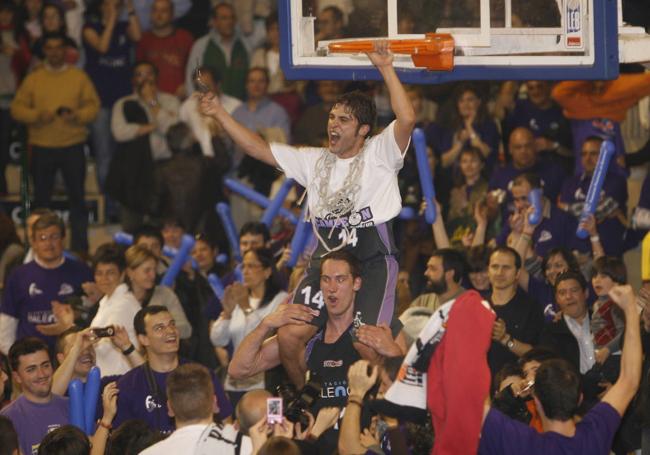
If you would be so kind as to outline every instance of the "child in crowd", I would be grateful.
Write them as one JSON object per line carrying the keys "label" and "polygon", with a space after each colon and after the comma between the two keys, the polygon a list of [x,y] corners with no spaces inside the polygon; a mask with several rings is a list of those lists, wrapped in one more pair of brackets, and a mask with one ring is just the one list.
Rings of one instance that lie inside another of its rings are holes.
{"label": "child in crowd", "polygon": [[618,257],[602,256],[593,262],[592,283],[597,299],[594,304],[591,321],[591,330],[593,334],[596,362],[602,365],[610,355],[620,351],[621,339],[624,329],[624,318],[621,310],[615,304],[608,295],[611,289],[616,285],[626,284],[627,278],[625,263]]}

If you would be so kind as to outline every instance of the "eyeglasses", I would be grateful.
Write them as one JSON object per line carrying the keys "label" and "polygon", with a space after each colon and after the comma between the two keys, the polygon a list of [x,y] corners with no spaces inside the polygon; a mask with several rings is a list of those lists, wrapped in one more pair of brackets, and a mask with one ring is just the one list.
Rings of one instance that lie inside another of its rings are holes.
{"label": "eyeglasses", "polygon": [[59,233],[55,233],[48,235],[44,234],[40,234],[36,235],[36,239],[39,241],[44,242],[49,240],[52,241],[57,241],[61,239],[62,237],[63,236]]}
{"label": "eyeglasses", "polygon": [[248,263],[244,262],[243,264],[242,262],[242,269],[253,269],[253,270],[262,268],[264,266],[260,263],[256,263],[258,264],[252,263]]}

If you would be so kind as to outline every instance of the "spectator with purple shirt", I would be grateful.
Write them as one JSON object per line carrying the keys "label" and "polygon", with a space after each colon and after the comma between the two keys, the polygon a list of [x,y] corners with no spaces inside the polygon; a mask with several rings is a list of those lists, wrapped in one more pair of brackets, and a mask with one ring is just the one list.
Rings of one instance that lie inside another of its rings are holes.
{"label": "spectator with purple shirt", "polygon": [[[431,124],[426,130],[427,142],[434,152],[437,162],[440,162],[443,169],[457,168],[460,152],[468,146],[479,149],[483,157],[487,171],[490,172],[497,162],[499,150],[500,136],[495,121],[489,116],[486,105],[475,85],[462,84],[456,88],[446,109],[441,111],[439,121]],[[445,186],[450,186],[452,181],[447,181]]]}
{"label": "spectator with purple shirt", "polygon": [[[627,188],[627,181],[623,175],[609,170],[606,175],[595,214],[596,228],[606,254],[618,256],[623,254],[623,242],[627,222],[626,218],[628,193]],[[571,176],[564,181],[559,199],[558,206],[577,219],[580,217],[599,156],[601,146],[603,139],[597,136],[589,136],[582,145],[581,158],[581,163],[584,170],[580,176]]]}
{"label": "spectator with purple shirt", "polygon": [[[187,362],[178,356],[180,336],[173,317],[164,306],[150,305],[139,311],[134,319],[134,326],[140,343],[146,352],[147,362],[143,365],[133,369],[120,378],[117,384],[120,394],[118,400],[118,410],[113,426],[118,426],[123,422],[130,419],[140,419],[146,421],[151,428],[157,429],[164,433],[171,433],[174,429],[174,422],[167,412],[167,400],[165,394],[167,378],[179,365]],[[218,409],[218,417],[224,419],[232,415],[232,406],[228,400],[222,386],[211,372]]]}
{"label": "spectator with purple shirt", "polygon": [[510,191],[514,202],[515,210],[497,237],[497,244],[501,245],[505,244],[509,236],[514,233],[512,240],[514,244],[522,236],[526,242],[532,242],[534,252],[538,256],[542,257],[553,248],[562,246],[574,250],[578,250],[582,252],[590,252],[588,242],[579,240],[575,234],[578,224],[572,217],[552,204],[545,194],[542,199],[543,204],[541,221],[535,225],[529,225],[527,220],[530,206],[527,195],[534,189],[542,189],[540,178],[533,173],[524,173],[514,178]]}
{"label": "spectator with purple shirt", "polygon": [[66,259],[63,253],[63,245],[65,234],[65,227],[62,220],[55,213],[48,213],[40,216],[33,226],[32,245],[34,252],[34,261],[19,266],[10,275],[5,286],[0,313],[0,351],[7,352],[16,339],[33,336],[44,339],[52,349],[57,335],[61,333],[59,325],[54,323],[55,317],[52,308],[53,302],[65,302],[65,298],[82,294],[82,283],[92,281],[92,272],[83,262]]}
{"label": "spectator with purple shirt", "polygon": [[612,289],[610,295],[625,313],[626,323],[624,348],[621,360],[621,373],[617,381],[604,395],[601,401],[596,404],[577,425],[573,418],[581,398],[579,376],[574,367],[564,360],[545,360],[536,372],[533,397],[545,431],[541,434],[524,424],[510,419],[497,410],[486,405],[478,454],[482,455],[495,454],[504,455],[525,453],[531,455],[554,453],[593,454],[610,454],[614,437],[622,417],[640,385],[642,355],[639,314],[636,308],[634,292],[630,286],[618,286]]}
{"label": "spectator with purple shirt", "polygon": [[9,352],[13,380],[20,385],[23,393],[7,407],[2,409],[0,414],[11,419],[17,432],[22,453],[27,455],[35,453],[43,437],[50,431],[69,423],[69,411],[68,400],[52,393],[53,368],[48,351],[48,346],[41,340],[31,337],[26,337],[13,344]]}
{"label": "spectator with purple shirt", "polygon": [[488,186],[489,191],[497,189],[507,191],[502,213],[504,218],[513,211],[512,199],[508,193],[516,176],[525,173],[534,173],[541,179],[545,196],[554,204],[560,191],[562,183],[566,174],[561,166],[551,161],[540,159],[535,148],[535,140],[532,132],[528,128],[518,127],[510,133],[509,150],[512,161],[495,169],[492,173]]}
{"label": "spectator with purple shirt", "polygon": [[509,137],[510,132],[519,127],[525,127],[531,130],[535,138],[535,148],[538,153],[543,153],[556,160],[561,160],[563,164],[573,166],[573,158],[571,128],[569,120],[564,117],[561,107],[555,103],[551,96],[552,83],[548,81],[539,81],[531,80],[524,83],[526,88],[527,98],[520,98],[515,100],[512,109],[507,115],[504,121],[504,137]]}

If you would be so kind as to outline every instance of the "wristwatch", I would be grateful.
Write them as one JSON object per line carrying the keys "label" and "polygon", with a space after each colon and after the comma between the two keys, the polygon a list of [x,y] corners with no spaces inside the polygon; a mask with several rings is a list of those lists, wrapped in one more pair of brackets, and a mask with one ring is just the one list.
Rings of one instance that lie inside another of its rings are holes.
{"label": "wristwatch", "polygon": [[510,350],[512,350],[515,344],[514,338],[511,336],[509,336],[509,338],[507,342],[506,343],[506,347]]}

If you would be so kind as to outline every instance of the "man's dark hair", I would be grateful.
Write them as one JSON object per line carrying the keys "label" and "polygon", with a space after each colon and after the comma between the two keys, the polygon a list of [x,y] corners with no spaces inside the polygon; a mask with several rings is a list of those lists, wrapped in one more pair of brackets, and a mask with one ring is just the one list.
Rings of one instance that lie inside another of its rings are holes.
{"label": "man's dark hair", "polygon": [[627,284],[627,273],[625,265],[621,258],[610,256],[601,256],[593,262],[592,277],[593,277],[599,274],[607,276],[613,280],[617,284]]}
{"label": "man's dark hair", "polygon": [[154,226],[150,225],[143,225],[136,229],[133,235],[133,244],[137,244],[139,239],[143,237],[151,237],[155,238],[159,241],[161,248],[164,246],[164,239],[160,229]]}
{"label": "man's dark hair", "polygon": [[580,396],[580,379],[578,374],[570,363],[563,359],[553,359],[542,362],[535,376],[534,394],[538,399],[547,418],[554,420],[567,421],[573,417],[579,404]]}
{"label": "man's dark hair", "polygon": [[38,455],[86,455],[90,454],[90,441],[83,431],[72,425],[64,425],[45,435],[38,448]]}
{"label": "man's dark hair", "polygon": [[187,124],[183,122],[180,122],[170,126],[166,134],[166,139],[169,147],[173,154],[187,153],[192,151],[192,147],[195,142],[194,136],[191,130]]}
{"label": "man's dark hair", "polygon": [[530,172],[526,172],[519,175],[513,179],[513,186],[517,186],[522,184],[526,182],[530,185],[531,189],[535,189],[542,188],[542,183],[540,178],[537,174]]}
{"label": "man's dark hair", "polygon": [[584,139],[583,144],[587,142],[598,142],[599,144],[603,144],[601,143],[604,142],[604,138],[600,136],[596,135],[591,135]]}
{"label": "man's dark hair", "polygon": [[332,251],[322,258],[321,263],[320,269],[320,273],[322,273],[323,264],[328,260],[337,260],[346,262],[348,265],[353,278],[361,277],[361,265],[358,259],[347,250],[339,250],[337,251]]}
{"label": "man's dark hair", "polygon": [[342,10],[338,7],[334,5],[331,5],[324,8],[323,8],[321,12],[331,12],[335,21],[342,23],[343,23],[344,18],[344,14]]}
{"label": "man's dark hair", "polygon": [[240,238],[247,234],[258,235],[262,235],[265,243],[270,240],[270,233],[268,228],[265,223],[255,221],[251,221],[245,223],[240,230],[239,235]]}
{"label": "man's dark hair", "polygon": [[10,347],[8,355],[10,365],[13,371],[17,371],[20,361],[20,357],[41,351],[45,351],[49,355],[49,350],[47,344],[39,338],[33,337],[26,337],[18,340]]}
{"label": "man's dark hair", "polygon": [[0,415],[0,455],[13,455],[13,453],[19,449],[19,445],[17,433],[12,422],[8,417]]}
{"label": "man's dark hair", "polygon": [[199,66],[198,70],[201,74],[205,74],[206,73],[210,74],[210,75],[212,79],[215,84],[219,84],[221,82],[222,78],[220,71],[215,67],[210,65]]}
{"label": "man's dark hair", "polygon": [[168,400],[171,405],[177,421],[187,422],[211,417],[213,413],[214,395],[213,383],[207,367],[194,363],[182,364],[170,373],[166,383],[166,391]]}
{"label": "man's dark hair", "polygon": [[135,74],[136,69],[141,66],[149,66],[153,71],[155,76],[158,77],[159,73],[159,71],[157,67],[153,62],[146,60],[138,60],[132,67],[132,73]]}
{"label": "man's dark hair", "polygon": [[231,13],[235,14],[235,10],[233,6],[229,3],[222,1],[214,5],[214,6],[212,10],[213,14],[213,17],[216,17],[217,15],[218,10],[222,8],[228,8],[233,12]]}
{"label": "man's dark hair", "polygon": [[519,358],[518,363],[521,368],[523,368],[525,364],[532,361],[536,361],[541,363],[547,360],[554,359],[558,358],[557,354],[551,350],[543,347],[535,347],[524,354]]}
{"label": "man's dark hair", "polygon": [[431,257],[441,257],[444,271],[445,272],[453,270],[453,281],[459,284],[464,277],[465,277],[467,268],[464,255],[460,252],[451,248],[443,248],[434,250]]}
{"label": "man's dark hair", "polygon": [[269,84],[270,80],[270,74],[268,69],[264,67],[259,66],[255,66],[248,69],[247,73],[246,80],[248,80],[248,76],[253,72],[259,72],[263,74],[265,78],[267,84]]}
{"label": "man's dark hair", "polygon": [[148,315],[153,315],[158,314],[164,312],[169,312],[169,309],[167,307],[160,305],[149,305],[139,310],[136,314],[133,321],[135,333],[138,335],[142,335],[146,336],[145,323],[145,317]]}
{"label": "man's dark hair", "polygon": [[559,274],[554,285],[554,292],[557,292],[558,285],[563,281],[574,280],[579,283],[580,286],[583,292],[587,289],[587,283],[582,273],[570,270],[568,270]]}
{"label": "man's dark hair", "polygon": [[271,436],[258,451],[258,455],[300,455],[301,451],[294,441],[288,438],[281,436]]}
{"label": "man's dark hair", "polygon": [[[572,252],[565,248],[560,247],[553,248],[543,257],[541,267],[542,265],[542,272],[545,274],[549,260],[553,257],[560,254],[568,266],[568,270],[579,272],[580,268],[575,257]],[[554,286],[554,283],[549,283],[553,286]]]}
{"label": "man's dark hair", "polygon": [[35,240],[36,232],[49,228],[56,225],[59,229],[62,237],[65,237],[65,225],[63,221],[56,213],[52,212],[48,212],[41,215],[33,225],[33,235]]}
{"label": "man's dark hair", "polygon": [[357,131],[364,125],[369,125],[369,131],[367,137],[375,126],[377,113],[375,104],[372,98],[368,95],[358,90],[357,90],[339,95],[333,106],[340,105],[346,107],[349,111],[357,120],[359,124]]}
{"label": "man's dark hair", "polygon": [[44,47],[46,43],[49,40],[61,40],[64,44],[66,40],[66,39],[65,35],[59,31],[54,31],[56,32],[47,32],[42,35],[42,42]]}
{"label": "man's dark hair", "polygon": [[522,265],[522,261],[520,256],[518,252],[514,249],[508,246],[500,246],[495,248],[490,255],[490,260],[493,255],[497,253],[501,253],[508,254],[513,257],[516,269],[519,270]]}
{"label": "man's dark hair", "polygon": [[483,272],[487,270],[489,262],[489,258],[491,254],[492,250],[484,245],[477,246],[473,246],[466,250],[467,272],[472,273]]}
{"label": "man's dark hair", "polygon": [[60,353],[63,354],[66,341],[65,341],[68,336],[82,331],[83,329],[78,326],[74,325],[70,327],[57,336],[55,347],[55,353],[58,354]]}
{"label": "man's dark hair", "polygon": [[395,381],[400,370],[402,364],[404,360],[404,356],[397,356],[393,357],[385,357],[382,363],[382,367],[387,375],[391,380],[391,381]]}
{"label": "man's dark hair", "polygon": [[517,376],[522,377],[523,374],[521,368],[517,364],[511,363],[506,363],[494,376],[492,383],[491,397],[494,397],[499,391],[500,386],[502,381],[511,376]]}
{"label": "man's dark hair", "polygon": [[95,270],[99,264],[112,264],[116,266],[120,272],[124,271],[126,267],[126,263],[124,255],[124,250],[121,246],[111,242],[99,246],[92,258],[93,271]]}
{"label": "man's dark hair", "polygon": [[108,446],[107,455],[138,455],[140,452],[163,439],[163,436],[157,431],[150,428],[148,423],[142,420],[131,419],[124,422],[116,429],[112,432]]}

